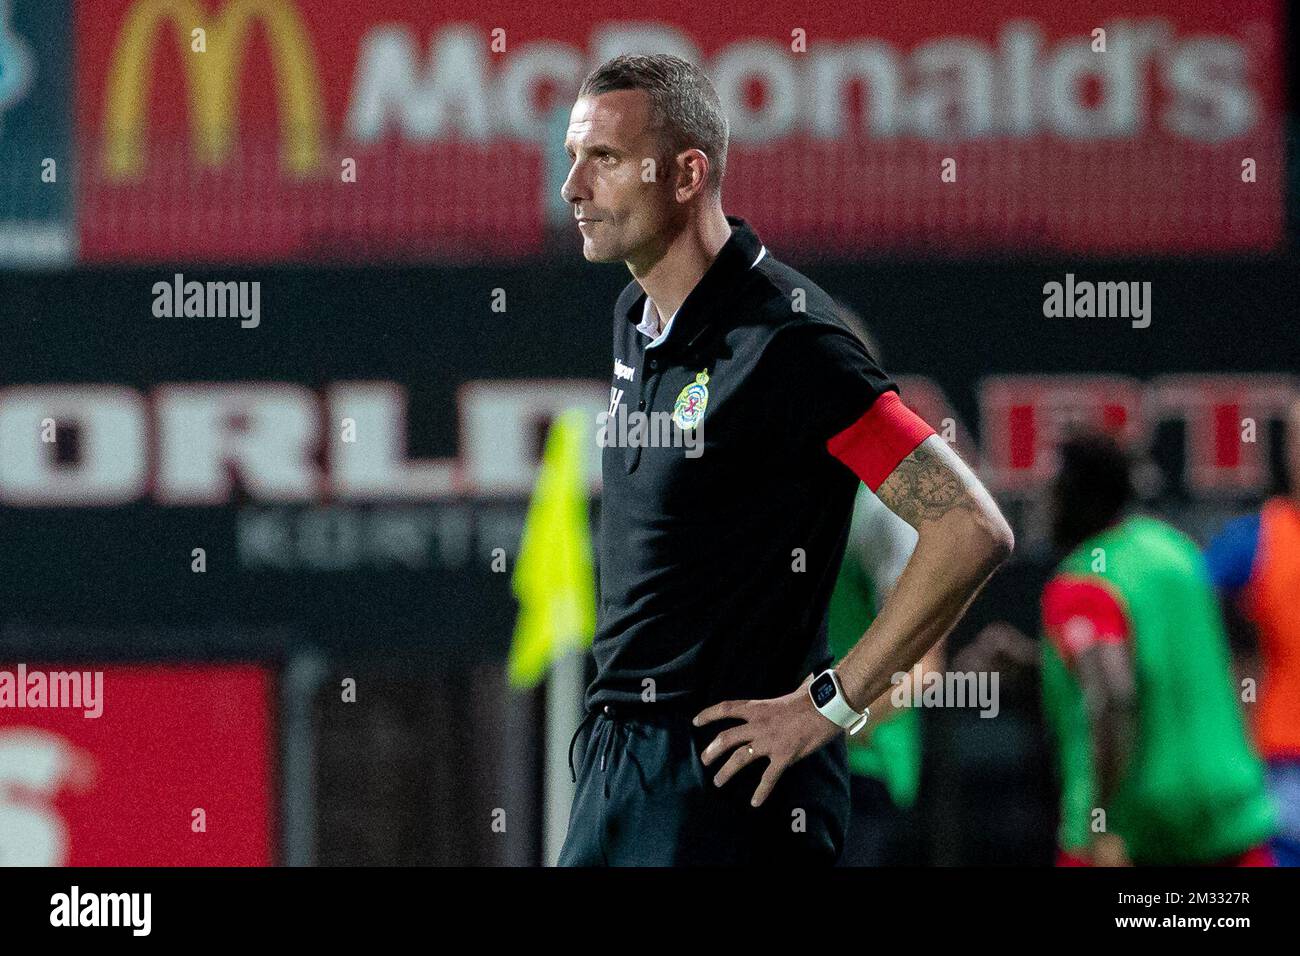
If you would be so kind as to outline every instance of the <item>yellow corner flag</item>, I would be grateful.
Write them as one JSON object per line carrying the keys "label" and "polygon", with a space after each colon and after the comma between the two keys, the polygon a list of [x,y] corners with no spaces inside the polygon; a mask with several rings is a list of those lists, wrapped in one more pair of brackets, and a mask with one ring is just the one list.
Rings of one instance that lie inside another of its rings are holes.
{"label": "yellow corner flag", "polygon": [[590,646],[595,630],[595,573],[588,515],[588,499],[584,451],[585,413],[573,409],[556,418],[549,431],[535,488],[527,513],[512,583],[520,607],[508,663],[508,675],[511,685],[520,689],[535,686],[545,675],[552,662],[570,651]]}

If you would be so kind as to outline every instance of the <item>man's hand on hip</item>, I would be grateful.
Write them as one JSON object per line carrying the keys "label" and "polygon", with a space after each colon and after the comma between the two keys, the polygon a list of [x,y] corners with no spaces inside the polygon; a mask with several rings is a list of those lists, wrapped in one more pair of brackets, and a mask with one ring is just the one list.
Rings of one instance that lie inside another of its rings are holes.
{"label": "man's hand on hip", "polygon": [[720,702],[702,711],[692,720],[696,727],[724,719],[739,719],[744,723],[720,732],[701,754],[704,765],[713,764],[727,753],[732,754],[714,778],[715,785],[722,786],[744,767],[765,757],[769,763],[751,800],[752,806],[759,807],[770,794],[784,771],[799,760],[819,749],[844,731],[817,711],[808,693],[811,674],[800,687],[790,694],[775,699]]}

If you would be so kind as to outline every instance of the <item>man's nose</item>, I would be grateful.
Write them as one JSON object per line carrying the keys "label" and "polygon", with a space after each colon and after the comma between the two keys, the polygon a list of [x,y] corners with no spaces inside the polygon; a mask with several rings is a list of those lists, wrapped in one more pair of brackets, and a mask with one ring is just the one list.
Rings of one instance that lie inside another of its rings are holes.
{"label": "man's nose", "polygon": [[590,198],[588,191],[579,172],[579,166],[575,161],[561,189],[562,197],[566,203],[572,203]]}

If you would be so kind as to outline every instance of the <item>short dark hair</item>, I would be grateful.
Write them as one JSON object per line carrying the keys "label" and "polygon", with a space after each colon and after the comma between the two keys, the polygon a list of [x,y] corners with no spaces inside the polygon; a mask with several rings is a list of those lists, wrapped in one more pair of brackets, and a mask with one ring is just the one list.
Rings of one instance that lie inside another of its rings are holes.
{"label": "short dark hair", "polygon": [[661,131],[673,153],[692,148],[701,150],[709,158],[710,170],[707,184],[711,192],[718,193],[725,172],[728,137],[728,124],[716,90],[701,69],[685,60],[668,54],[618,56],[597,67],[583,80],[578,96],[592,96],[624,90],[641,90],[647,94],[650,103],[651,123]]}
{"label": "short dark hair", "polygon": [[1054,506],[1053,537],[1058,545],[1070,549],[1119,520],[1124,514],[1134,496],[1131,459],[1112,434],[1102,431],[1075,431],[1058,448],[1059,470],[1054,482]]}

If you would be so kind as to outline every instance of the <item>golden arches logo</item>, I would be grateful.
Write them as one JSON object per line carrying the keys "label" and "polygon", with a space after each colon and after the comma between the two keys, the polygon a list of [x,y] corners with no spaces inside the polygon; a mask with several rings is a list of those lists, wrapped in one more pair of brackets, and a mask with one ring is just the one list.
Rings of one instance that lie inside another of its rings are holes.
{"label": "golden arches logo", "polygon": [[[218,14],[209,16],[198,0],[138,0],[125,16],[105,86],[103,159],[105,175],[115,179],[136,178],[143,169],[150,58],[159,25],[168,21],[176,32],[188,83],[190,133],[198,162],[218,168],[229,158],[237,131],[238,71],[254,20],[261,21],[270,44],[275,74],[281,130],[281,158],[284,171],[301,178],[319,168],[323,152],[324,118],[314,55],[309,35],[292,4],[275,0],[230,0]],[[201,27],[206,35],[206,52],[190,52],[191,31]]]}

